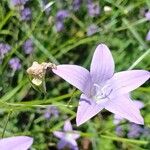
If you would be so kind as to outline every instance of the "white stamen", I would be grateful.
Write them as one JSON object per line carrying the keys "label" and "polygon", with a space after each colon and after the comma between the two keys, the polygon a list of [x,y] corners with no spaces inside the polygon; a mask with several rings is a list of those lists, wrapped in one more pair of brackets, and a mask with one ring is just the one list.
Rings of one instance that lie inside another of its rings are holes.
{"label": "white stamen", "polygon": [[110,99],[109,96],[111,94],[112,90],[111,85],[108,84],[102,85],[101,86],[97,84],[94,84],[92,94],[93,99],[97,102],[95,103],[99,103],[107,101],[107,98],[109,100]]}

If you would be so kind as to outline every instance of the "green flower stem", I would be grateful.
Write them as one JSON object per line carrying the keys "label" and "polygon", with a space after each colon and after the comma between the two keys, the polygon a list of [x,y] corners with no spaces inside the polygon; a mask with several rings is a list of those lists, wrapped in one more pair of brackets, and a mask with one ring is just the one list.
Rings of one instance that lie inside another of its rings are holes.
{"label": "green flower stem", "polygon": [[6,117],[6,121],[2,134],[2,139],[4,136],[5,132],[8,122],[10,118],[11,113],[12,115],[12,109],[8,114],[7,119]]}

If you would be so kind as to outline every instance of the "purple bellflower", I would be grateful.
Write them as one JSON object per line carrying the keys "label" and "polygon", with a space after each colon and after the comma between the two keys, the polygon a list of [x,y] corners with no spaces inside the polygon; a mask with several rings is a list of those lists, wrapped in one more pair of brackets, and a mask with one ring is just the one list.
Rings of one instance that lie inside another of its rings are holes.
{"label": "purple bellflower", "polygon": [[130,123],[130,128],[128,134],[127,133],[128,138],[138,138],[140,135],[144,130],[141,126],[134,123],[132,123],[131,125]]}
{"label": "purple bellflower", "polygon": [[11,49],[11,48],[8,44],[2,43],[0,43],[0,62],[4,57]]}
{"label": "purple bellflower", "polygon": [[50,119],[52,115],[53,116],[55,116],[53,117],[58,118],[59,113],[57,107],[53,106],[48,106],[45,111],[44,114],[44,116],[46,119]]}
{"label": "purple bellflower", "polygon": [[91,63],[90,72],[86,69],[80,66],[74,65],[58,65],[56,69],[52,69],[53,72],[77,88],[83,93],[80,98],[79,105],[77,111],[76,122],[78,126],[84,123],[101,111],[104,108],[109,111],[115,114],[127,119],[132,122],[139,124],[145,124],[139,110],[134,103],[130,98],[126,96],[130,92],[137,88],[149,79],[150,75],[150,72],[143,70],[131,70],[114,73],[114,61],[111,53],[108,47],[104,44],[100,44],[96,49],[94,53],[93,58]]}
{"label": "purple bellflower", "polygon": [[68,17],[69,16],[69,12],[66,10],[59,10],[56,15],[56,23],[55,24],[57,32],[59,32],[63,30],[64,28],[64,19]]}
{"label": "purple bellflower", "polygon": [[145,18],[149,21],[150,21],[150,11],[147,11],[145,14]]}
{"label": "purple bellflower", "polygon": [[118,127],[117,125],[115,131],[117,136],[123,137],[124,136],[124,132],[122,126],[119,125]]}
{"label": "purple bellflower", "polygon": [[60,21],[57,21],[55,25],[56,27],[57,32],[59,32],[63,31],[65,27],[64,28],[64,23]]}
{"label": "purple bellflower", "polygon": [[147,34],[146,39],[148,41],[150,41],[150,29]]}
{"label": "purple bellflower", "polygon": [[23,8],[25,9],[21,10],[21,20],[24,21],[30,21],[31,19],[31,14],[32,16],[31,9],[29,8]]}
{"label": "purple bellflower", "polygon": [[25,41],[22,47],[23,47],[23,49],[26,55],[27,54],[31,54],[33,50],[33,43],[31,39],[29,39]]}
{"label": "purple bellflower", "polygon": [[59,149],[62,149],[66,147],[70,148],[72,150],[78,150],[78,148],[76,140],[77,139],[80,137],[79,133],[76,133],[78,132],[74,130],[73,131],[72,126],[69,120],[67,120],[66,122],[65,120],[64,129],[63,128],[64,132],[59,131],[55,131],[54,134],[54,135],[60,139],[60,140],[57,145],[58,150]]}
{"label": "purple bellflower", "polygon": [[79,9],[81,5],[82,1],[83,0],[73,0],[72,5],[74,11],[80,10]]}
{"label": "purple bellflower", "polygon": [[59,21],[63,21],[65,18],[69,16],[69,12],[66,10],[59,10],[56,15],[56,20]]}
{"label": "purple bellflower", "polygon": [[0,139],[0,149],[3,150],[28,150],[32,144],[33,142],[33,138],[25,136],[15,136],[17,137],[12,137]]}
{"label": "purple bellflower", "polygon": [[15,6],[25,5],[28,0],[11,0],[12,5]]}
{"label": "purple bellflower", "polygon": [[[123,120],[125,119],[120,116],[116,114],[114,116],[114,124],[118,125],[116,124],[118,124]],[[140,101],[136,100],[133,101],[136,107],[140,109],[142,109],[144,107],[144,103]]]}
{"label": "purple bellflower", "polygon": [[10,59],[9,63],[10,67],[13,71],[19,70],[21,68],[20,59],[16,57],[13,57],[15,58]]}
{"label": "purple bellflower", "polygon": [[99,29],[97,25],[93,24],[91,24],[87,29],[87,35],[90,36],[91,36],[99,31]]}
{"label": "purple bellflower", "polygon": [[88,9],[88,12],[91,17],[95,17],[99,15],[100,13],[100,8],[98,3],[95,3],[91,0],[89,0],[87,5]]}

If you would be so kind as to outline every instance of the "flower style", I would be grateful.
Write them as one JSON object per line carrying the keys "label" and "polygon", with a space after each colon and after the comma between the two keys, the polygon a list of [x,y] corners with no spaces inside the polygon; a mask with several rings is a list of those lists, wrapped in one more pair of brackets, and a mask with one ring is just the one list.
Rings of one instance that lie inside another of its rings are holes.
{"label": "flower style", "polygon": [[63,128],[64,132],[59,131],[55,131],[54,134],[54,135],[60,139],[60,140],[57,145],[58,149],[62,149],[66,147],[67,147],[73,150],[78,150],[78,145],[77,147],[76,138],[77,140],[80,136],[78,132],[77,134],[77,131],[73,130],[72,127],[72,126],[69,120],[67,120],[66,122],[65,120],[64,129]]}
{"label": "flower style", "polygon": [[98,113],[104,108],[109,111],[122,117],[127,119],[132,122],[139,124],[145,124],[139,110],[135,105],[133,101],[128,97],[126,95],[133,90],[137,88],[141,85],[147,80],[148,80],[150,76],[150,72],[143,70],[131,70],[114,73],[114,61],[111,52],[105,44],[100,44],[96,49],[94,53],[93,58],[91,63],[90,72],[84,68],[80,66],[74,65],[58,65],[56,69],[52,69],[53,72],[77,88],[83,93],[80,98],[79,107],[78,105],[76,121],[77,127],[87,121]]}
{"label": "flower style", "polygon": [[33,142],[33,138],[25,136],[15,136],[17,137],[12,137],[1,139],[0,140],[0,149],[3,150],[27,150],[31,146]]}

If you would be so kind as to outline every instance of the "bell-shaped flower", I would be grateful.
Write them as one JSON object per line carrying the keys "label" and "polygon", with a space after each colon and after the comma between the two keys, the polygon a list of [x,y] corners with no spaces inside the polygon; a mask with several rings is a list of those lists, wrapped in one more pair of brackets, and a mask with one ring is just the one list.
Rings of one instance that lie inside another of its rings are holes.
{"label": "bell-shaped flower", "polygon": [[33,138],[25,136],[17,136],[15,137],[11,137],[0,139],[0,150],[28,150],[32,144],[33,142]]}
{"label": "bell-shaped flower", "polygon": [[111,112],[129,120],[130,121],[139,124],[145,124],[139,110],[134,104],[134,102],[128,97],[123,95],[128,94],[140,86],[150,78],[150,72],[143,70],[131,70],[114,73],[114,61],[111,53],[108,47],[104,44],[99,44],[94,53],[93,58],[91,63],[90,72],[86,69],[80,66],[74,65],[58,65],[56,69],[52,69],[53,72],[74,86],[84,93],[81,95],[79,104],[77,112],[76,122],[78,126],[82,124],[87,121],[98,113],[104,108]]}
{"label": "bell-shaped flower", "polygon": [[63,131],[57,131],[53,132],[56,137],[60,139],[60,140],[57,145],[57,148],[60,149],[64,149],[65,147],[69,148],[73,150],[78,150],[78,148],[76,140],[77,139],[80,137],[80,134],[76,131],[72,129],[72,126],[69,120],[68,120],[66,121],[65,122],[63,130],[65,131],[61,132]]}

